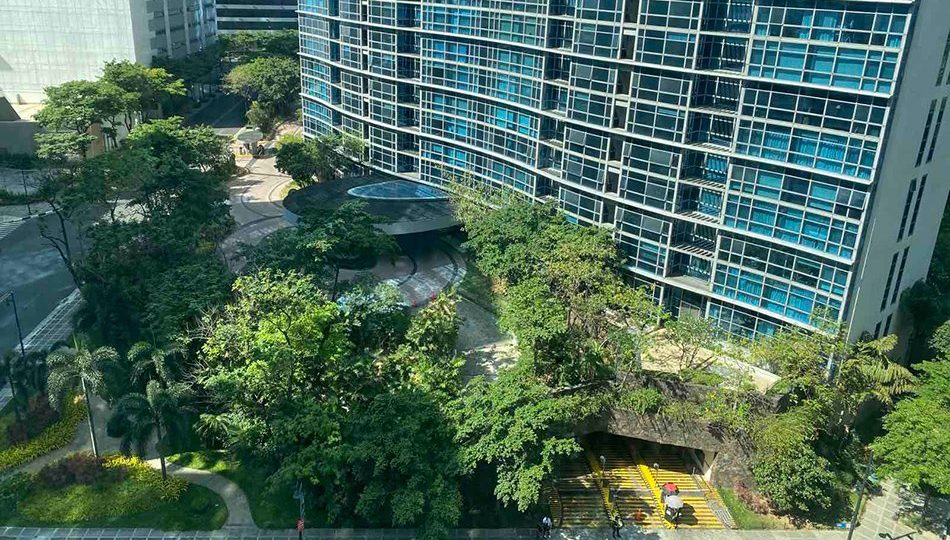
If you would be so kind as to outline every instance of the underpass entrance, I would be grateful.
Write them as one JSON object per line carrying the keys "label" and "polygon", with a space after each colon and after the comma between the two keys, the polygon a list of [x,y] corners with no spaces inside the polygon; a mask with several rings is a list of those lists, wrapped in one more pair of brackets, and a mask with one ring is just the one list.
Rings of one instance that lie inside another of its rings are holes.
{"label": "underpass entrance", "polygon": [[[705,529],[719,529],[732,525],[732,520],[715,490],[711,488],[704,477],[706,457],[701,451],[604,433],[594,433],[578,438],[584,452],[562,462],[550,492],[552,518],[565,527],[607,527],[613,514],[619,515],[627,526],[634,524],[647,528],[675,527]],[[663,518],[666,509],[661,489],[664,484],[676,484],[683,506],[674,525]]]}

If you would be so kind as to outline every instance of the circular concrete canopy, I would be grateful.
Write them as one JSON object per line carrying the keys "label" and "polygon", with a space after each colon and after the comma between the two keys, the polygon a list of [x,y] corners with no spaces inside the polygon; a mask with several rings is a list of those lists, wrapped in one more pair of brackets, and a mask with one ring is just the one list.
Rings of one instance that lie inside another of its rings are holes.
{"label": "circular concrete canopy", "polygon": [[448,194],[439,188],[377,172],[371,172],[363,175],[348,177],[315,184],[299,190],[292,191],[283,201],[288,221],[296,223],[300,216],[309,212],[334,209],[349,201],[361,201],[367,212],[378,219],[377,228],[393,236],[430,232],[455,228],[460,224],[455,216]]}

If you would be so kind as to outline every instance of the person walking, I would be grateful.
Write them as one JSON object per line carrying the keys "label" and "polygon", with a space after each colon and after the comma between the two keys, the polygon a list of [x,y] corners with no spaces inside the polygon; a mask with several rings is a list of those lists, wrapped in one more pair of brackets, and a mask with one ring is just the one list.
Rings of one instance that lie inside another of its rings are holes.
{"label": "person walking", "polygon": [[624,526],[623,521],[619,514],[615,513],[611,521],[612,533],[612,539],[621,539],[621,530]]}
{"label": "person walking", "polygon": [[543,537],[545,540],[550,539],[553,526],[553,520],[548,516],[544,516],[542,520]]}

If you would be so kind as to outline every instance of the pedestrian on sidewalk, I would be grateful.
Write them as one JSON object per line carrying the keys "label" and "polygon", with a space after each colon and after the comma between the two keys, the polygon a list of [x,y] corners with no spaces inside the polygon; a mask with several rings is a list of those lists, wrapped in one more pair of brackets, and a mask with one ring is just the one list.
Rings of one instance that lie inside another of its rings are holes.
{"label": "pedestrian on sidewalk", "polygon": [[611,521],[612,533],[612,539],[621,539],[621,530],[624,526],[623,521],[619,514],[615,513]]}
{"label": "pedestrian on sidewalk", "polygon": [[542,519],[542,526],[544,533],[544,540],[550,539],[553,526],[553,520],[548,516],[544,516]]}

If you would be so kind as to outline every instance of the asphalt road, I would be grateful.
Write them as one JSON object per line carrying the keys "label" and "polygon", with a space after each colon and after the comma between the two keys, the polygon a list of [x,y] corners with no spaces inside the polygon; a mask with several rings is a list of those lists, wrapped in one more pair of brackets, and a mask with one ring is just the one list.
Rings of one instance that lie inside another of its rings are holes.
{"label": "asphalt road", "polygon": [[[40,221],[51,227],[58,226],[58,221],[54,215],[29,220],[0,240],[0,291],[14,290],[24,337],[40,322],[76,287],[58,254],[39,233]],[[13,311],[9,303],[0,304],[0,353],[16,347],[18,342]]]}
{"label": "asphalt road", "polygon": [[215,98],[204,108],[189,116],[186,123],[190,125],[206,124],[212,126],[218,134],[233,136],[246,124],[245,113],[246,104],[243,98],[235,95],[221,94]]}

